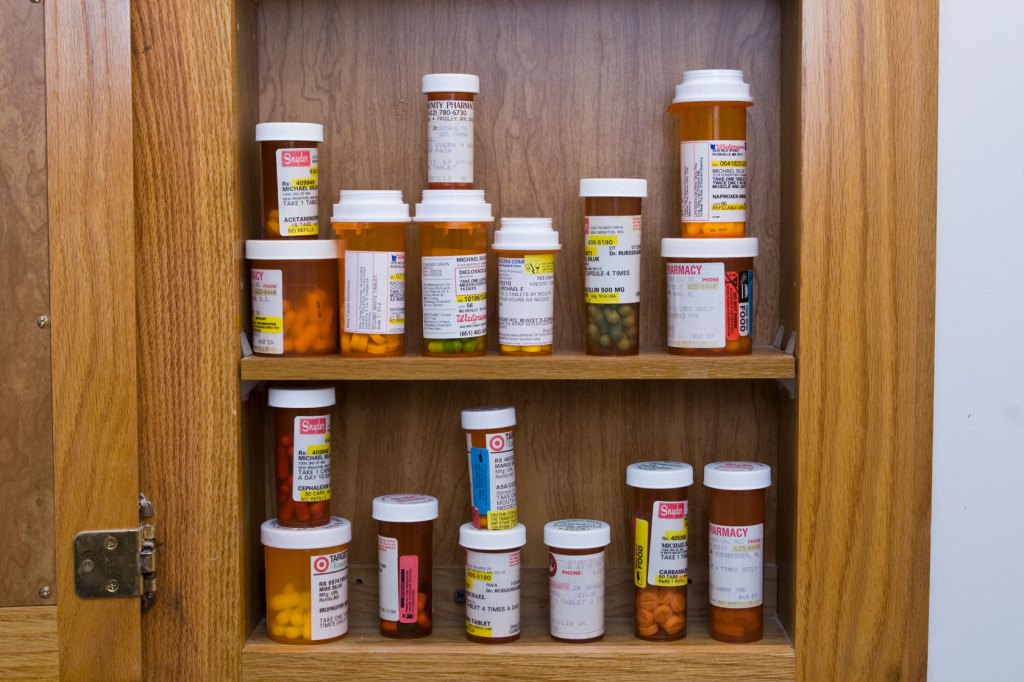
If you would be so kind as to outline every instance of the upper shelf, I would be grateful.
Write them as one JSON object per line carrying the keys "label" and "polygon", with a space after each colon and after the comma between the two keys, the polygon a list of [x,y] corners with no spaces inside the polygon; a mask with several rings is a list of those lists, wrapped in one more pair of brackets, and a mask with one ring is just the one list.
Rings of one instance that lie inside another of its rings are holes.
{"label": "upper shelf", "polygon": [[588,356],[580,349],[557,349],[551,356],[533,357],[516,357],[493,354],[469,358],[428,358],[417,355],[376,359],[353,359],[334,356],[299,358],[248,357],[241,360],[241,379],[246,380],[578,380],[633,379],[649,380],[670,379],[789,379],[795,377],[795,358],[773,347],[755,347],[752,355],[714,358],[674,356],[662,350],[644,350],[638,356],[608,357]]}

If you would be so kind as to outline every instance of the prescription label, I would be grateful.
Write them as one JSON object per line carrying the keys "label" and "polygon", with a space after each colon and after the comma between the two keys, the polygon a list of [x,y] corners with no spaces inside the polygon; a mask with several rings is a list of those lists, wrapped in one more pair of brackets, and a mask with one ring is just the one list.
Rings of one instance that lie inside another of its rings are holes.
{"label": "prescription label", "polygon": [[318,150],[314,148],[284,148],[276,151],[276,162],[280,235],[284,237],[314,237],[318,235],[319,214],[318,205]]}
{"label": "prescription label", "polygon": [[282,270],[259,269],[253,268],[251,273],[253,347],[254,352],[264,354],[283,354],[284,350]]}
{"label": "prescription label", "polygon": [[465,100],[438,100],[428,102],[428,183],[450,183],[473,184],[474,129],[474,102]]}
{"label": "prescription label", "polygon": [[553,334],[554,254],[536,254],[523,257],[498,257],[499,300],[499,343],[504,345],[525,346],[539,346],[553,344]]}
{"label": "prescription label", "polygon": [[585,235],[584,243],[585,257],[585,301],[590,304],[614,304],[637,303],[640,299],[640,266],[642,221],[641,216],[586,216],[584,225]]}
{"label": "prescription label", "polygon": [[565,555],[553,552],[549,554],[550,570],[549,584],[550,598],[550,631],[553,636],[563,639],[589,639],[604,634],[604,593],[605,555],[603,551],[587,555]]}
{"label": "prescription label", "polygon": [[746,142],[741,140],[708,140],[704,141],[686,141],[681,143],[682,222],[745,222],[747,198],[746,189]]}
{"label": "prescription label", "polygon": [[[650,530],[649,558],[647,562],[646,583],[654,586],[679,587],[687,584],[688,556],[688,503],[684,501],[655,501],[652,507]],[[648,585],[638,585],[643,588]]]}
{"label": "prescription label", "polygon": [[487,254],[471,254],[460,256],[422,257],[423,334],[426,339],[464,339],[485,336],[487,326],[487,303],[486,299],[487,281]]}
{"label": "prescription label", "polygon": [[311,640],[331,639],[345,634],[348,630],[348,549],[341,552],[310,556],[311,629]]}
{"label": "prescription label", "polygon": [[744,526],[726,526],[710,523],[709,528],[709,561],[710,565],[709,594],[712,605],[724,608],[747,608],[762,605],[763,575],[763,524]]}
{"label": "prescription label", "polygon": [[344,332],[370,334],[403,334],[405,327],[405,254],[400,252],[358,251],[344,250]]}
{"label": "prescription label", "polygon": [[466,550],[465,586],[466,624],[467,634],[488,638],[502,638],[520,634],[520,624],[521,550],[504,553],[484,552]]}
{"label": "prescription label", "polygon": [[486,447],[472,447],[470,434],[466,435],[468,453],[473,523],[478,528],[483,527],[482,521],[486,519],[486,527],[491,530],[501,530],[513,528],[518,522],[514,459],[513,431],[486,434]]}
{"label": "prescription label", "polygon": [[330,465],[331,458],[330,437],[330,414],[319,416],[299,416],[294,418],[293,441],[293,500],[303,502],[313,502],[329,500],[331,496]]}

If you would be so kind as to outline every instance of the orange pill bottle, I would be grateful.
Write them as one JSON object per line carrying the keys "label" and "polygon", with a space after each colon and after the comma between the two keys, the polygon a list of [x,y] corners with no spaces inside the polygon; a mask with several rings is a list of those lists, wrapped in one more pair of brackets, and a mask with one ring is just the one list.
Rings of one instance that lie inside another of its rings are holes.
{"label": "orange pill bottle", "polygon": [[319,235],[318,168],[319,146],[324,140],[322,124],[287,122],[260,123],[256,127],[256,139],[260,149],[261,222],[265,239],[297,238],[314,239]]}
{"label": "orange pill bottle", "polygon": [[342,190],[333,210],[332,227],[338,238],[340,299],[342,304],[341,354],[346,357],[395,357],[404,354],[405,308],[405,228],[411,221],[408,204],[403,203],[401,191],[381,190]]}
{"label": "orange pill bottle", "polygon": [[460,544],[465,550],[466,635],[469,641],[488,644],[506,643],[518,640],[520,636],[520,601],[522,550],[526,543],[526,528],[520,523],[510,529],[498,531],[477,529],[470,522],[460,526]]}
{"label": "orange pill bottle", "polygon": [[763,635],[763,599],[764,523],[767,488],[771,486],[771,469],[767,464],[727,461],[707,464],[704,470],[704,484],[709,490],[708,514],[709,526],[709,595],[711,606],[710,637],[721,642],[746,643],[760,640]]}
{"label": "orange pill bottle", "polygon": [[415,222],[421,227],[421,276],[424,355],[430,357],[462,357],[483,356],[486,351],[487,317],[487,247],[488,226],[493,222],[490,204],[486,203],[483,190],[424,190],[422,200],[416,207]]}
{"label": "orange pill bottle", "polygon": [[461,426],[465,430],[471,492],[472,524],[476,528],[494,530],[505,530],[513,528],[518,524],[518,515],[515,476],[514,436],[516,424],[515,407],[501,406],[464,409],[461,413]]}
{"label": "orange pill bottle", "polygon": [[380,633],[387,637],[405,639],[424,637],[432,633],[432,572],[433,522],[438,516],[438,502],[436,497],[416,494],[394,494],[374,498],[372,505],[372,516],[378,523],[379,603]]}
{"label": "orange pill bottle", "polygon": [[674,354],[700,356],[747,355],[751,353],[754,328],[754,283],[753,258],[758,254],[758,242],[756,238],[700,240],[674,238],[662,240],[662,256],[665,261],[667,290],[667,337],[668,351]]}
{"label": "orange pill bottle", "polygon": [[501,218],[499,229],[494,232],[493,250],[498,256],[498,276],[499,342],[501,355],[550,356],[553,346],[555,255],[561,248],[558,234],[552,227],[551,218]]}
{"label": "orange pill bottle", "polygon": [[315,644],[341,639],[348,631],[348,555],[352,534],[351,525],[345,518],[333,517],[327,525],[309,529],[285,528],[272,519],[261,525],[261,540],[264,547],[266,575],[267,613],[267,635],[274,641],[289,644]]}
{"label": "orange pill bottle", "polygon": [[338,245],[336,240],[247,240],[246,257],[250,262],[252,317],[252,352],[261,355],[292,356],[309,356],[335,354],[338,348]]}
{"label": "orange pill bottle", "polygon": [[747,203],[746,109],[753,103],[749,85],[745,83],[742,70],[713,69],[686,71],[668,110],[679,117],[681,193],[681,237],[742,237],[746,235]]}
{"label": "orange pill bottle", "polygon": [[472,189],[474,168],[474,117],[475,97],[480,91],[480,81],[477,75],[444,73],[424,75],[422,79],[422,92],[427,95],[428,189]]}
{"label": "orange pill bottle", "polygon": [[693,483],[693,468],[685,463],[665,461],[651,461],[632,464],[627,467],[626,482],[633,490],[632,538],[633,574],[635,589],[635,634],[638,638],[654,641],[669,641],[686,637],[688,566],[688,489]]}
{"label": "orange pill bottle", "polygon": [[601,640],[604,634],[605,549],[610,542],[610,526],[605,522],[586,519],[566,519],[547,523],[544,528],[544,541],[549,549],[549,565],[550,635],[554,640],[580,643]]}
{"label": "orange pill bottle", "polygon": [[271,409],[275,432],[275,463],[277,499],[277,522],[284,527],[313,527],[328,524],[331,519],[331,410],[336,401],[334,388],[283,388],[271,387],[268,393],[268,404]]}

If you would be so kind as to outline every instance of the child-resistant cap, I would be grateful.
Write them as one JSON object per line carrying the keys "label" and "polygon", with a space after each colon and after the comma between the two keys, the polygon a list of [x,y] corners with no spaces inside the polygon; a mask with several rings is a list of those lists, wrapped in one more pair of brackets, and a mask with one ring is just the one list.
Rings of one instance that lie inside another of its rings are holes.
{"label": "child-resistant cap", "polygon": [[494,232],[493,249],[502,250],[544,251],[561,249],[558,233],[553,228],[551,218],[508,218],[502,217],[500,221],[500,228]]}
{"label": "child-resistant cap", "polygon": [[461,424],[463,429],[470,430],[492,429],[512,427],[516,425],[515,408],[510,406],[497,406],[493,407],[485,407],[464,409],[461,413]]}
{"label": "child-resistant cap", "polygon": [[479,76],[469,74],[440,73],[436,74],[427,74],[422,77],[422,92],[426,94],[440,92],[466,93],[479,94],[480,90],[480,81]]}
{"label": "child-resistant cap", "polygon": [[647,179],[611,178],[586,178],[580,180],[580,197],[612,197],[647,198]]}
{"label": "child-resistant cap", "polygon": [[752,490],[770,487],[771,483],[771,469],[769,465],[754,462],[734,461],[725,461],[707,464],[704,469],[704,483],[706,487],[723,490]]}
{"label": "child-resistant cap", "polygon": [[274,519],[266,521],[261,525],[261,541],[264,546],[282,549],[297,549],[301,550],[327,548],[348,544],[352,537],[352,527],[348,520],[338,517],[332,517],[329,523],[322,526],[310,528],[289,528],[282,526]]}
{"label": "child-resistant cap", "polygon": [[666,461],[649,461],[628,465],[626,473],[626,482],[629,486],[648,489],[669,489],[687,487],[693,484],[693,470],[691,465],[680,462]]}
{"label": "child-resistant cap", "polygon": [[295,122],[269,122],[257,124],[256,129],[256,141],[295,141],[324,142],[323,124]]}
{"label": "child-resistant cap", "polygon": [[280,239],[276,240],[246,240],[245,257],[250,260],[330,260],[338,258],[338,241],[333,239]]}
{"label": "child-resistant cap", "polygon": [[676,86],[674,103],[717,102],[739,102],[752,103],[753,99],[750,91],[750,85],[744,81],[744,76],[742,70],[723,69],[707,69],[703,70],[693,70],[684,72],[682,82]]}
{"label": "child-resistant cap", "polygon": [[325,387],[323,388],[270,388],[268,392],[268,405],[271,407],[297,409],[326,407],[335,405],[336,401],[335,387]]}
{"label": "child-resistant cap", "polygon": [[372,505],[372,516],[375,520],[389,522],[417,522],[433,520],[438,517],[438,501],[436,497],[419,494],[391,494],[374,498]]}
{"label": "child-resistant cap", "polygon": [[416,205],[414,222],[493,222],[493,218],[490,204],[485,201],[484,190],[423,190],[422,202]]}
{"label": "child-resistant cap", "polygon": [[397,190],[340,190],[339,202],[334,204],[331,222],[348,223],[395,222],[409,222],[411,218],[408,204],[404,203],[401,191]]}
{"label": "child-resistant cap", "polygon": [[526,543],[526,527],[522,524],[518,524],[507,530],[491,530],[475,528],[472,523],[465,523],[460,528],[460,545],[466,549],[477,550],[511,550],[523,547]]}
{"label": "child-resistant cap", "polygon": [[678,238],[662,238],[661,251],[662,258],[735,258],[754,257],[758,255],[758,238],[732,238],[710,239]]}
{"label": "child-resistant cap", "polygon": [[549,522],[544,527],[544,541],[547,546],[566,549],[584,549],[607,546],[610,542],[610,525],[602,521],[586,519],[565,519]]}

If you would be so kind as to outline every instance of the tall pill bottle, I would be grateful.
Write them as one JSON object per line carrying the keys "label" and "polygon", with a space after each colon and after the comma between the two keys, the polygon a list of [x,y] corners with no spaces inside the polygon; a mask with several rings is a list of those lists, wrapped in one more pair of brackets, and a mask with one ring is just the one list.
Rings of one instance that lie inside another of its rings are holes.
{"label": "tall pill bottle", "polygon": [[605,522],[587,519],[566,519],[547,523],[544,528],[544,541],[549,549],[550,636],[555,640],[580,643],[601,640],[604,634],[605,549],[610,542],[610,526]]}
{"label": "tall pill bottle", "polygon": [[518,515],[515,476],[514,435],[516,424],[516,414],[513,406],[467,408],[461,412],[461,423],[466,436],[472,511],[472,525],[479,529],[504,530],[514,528],[518,522]]}
{"label": "tall pill bottle", "polygon": [[667,461],[650,461],[628,465],[626,473],[626,483],[633,490],[632,534],[633,577],[635,588],[635,635],[639,638],[654,641],[669,641],[686,637],[688,566],[688,490],[693,482],[693,470],[689,464]]}
{"label": "tall pill bottle", "polygon": [[284,527],[313,527],[328,524],[331,518],[331,409],[336,403],[335,387],[305,388],[289,388],[271,387],[268,392],[268,404],[271,409],[275,433],[275,465],[277,492],[277,522]]}
{"label": "tall pill bottle", "polygon": [[676,86],[675,97],[669,111],[679,117],[681,192],[681,237],[742,237],[746,235],[747,203],[746,109],[754,102],[741,70],[710,69],[685,72],[681,83]]}
{"label": "tall pill bottle", "polygon": [[555,255],[561,249],[558,234],[553,228],[551,218],[504,218],[500,219],[500,228],[494,232],[493,251],[497,254],[498,274],[499,343],[501,355],[551,355],[553,345]]}
{"label": "tall pill bottle", "polygon": [[433,523],[438,516],[438,502],[436,497],[417,494],[393,494],[374,498],[372,505],[372,516],[378,523],[379,603],[380,633],[387,637],[405,639],[424,637],[432,633],[432,569]]}
{"label": "tall pill bottle", "polygon": [[465,551],[466,636],[471,641],[488,644],[499,644],[518,640],[520,635],[520,606],[522,550],[526,543],[526,529],[522,524],[500,531],[478,529],[469,522],[460,526],[460,544]]}
{"label": "tall pill bottle", "polygon": [[383,190],[342,190],[333,210],[332,228],[339,240],[339,284],[342,307],[341,354],[346,357],[396,357],[404,354],[405,310],[405,228],[411,221],[408,204],[403,203],[401,191]]}
{"label": "tall pill bottle", "polygon": [[707,464],[704,470],[704,484],[709,490],[708,512],[709,528],[709,595],[711,606],[710,637],[721,642],[746,643],[760,640],[763,635],[763,597],[764,523],[767,488],[771,486],[771,470],[768,465],[750,462],[725,461]]}
{"label": "tall pill bottle", "polygon": [[441,73],[424,75],[422,79],[422,92],[427,95],[428,189],[473,189],[474,141],[474,115],[475,97],[480,91],[480,81],[477,75]]}
{"label": "tall pill bottle", "polygon": [[416,205],[415,221],[420,227],[423,336],[423,354],[428,357],[467,357],[484,355],[486,351],[487,313],[487,230],[493,220],[491,205],[486,202],[483,190],[428,190],[423,191],[422,202]]}
{"label": "tall pill bottle", "polygon": [[295,238],[316,239],[319,233],[318,162],[319,147],[324,138],[322,124],[289,122],[259,123],[256,127],[256,139],[260,149],[261,222],[265,239]]}
{"label": "tall pill bottle", "polygon": [[639,351],[639,341],[641,273],[642,201],[647,195],[647,181],[643,179],[605,178],[580,179],[580,196],[585,199],[584,237],[586,325],[586,353],[592,355],[636,355]]}

